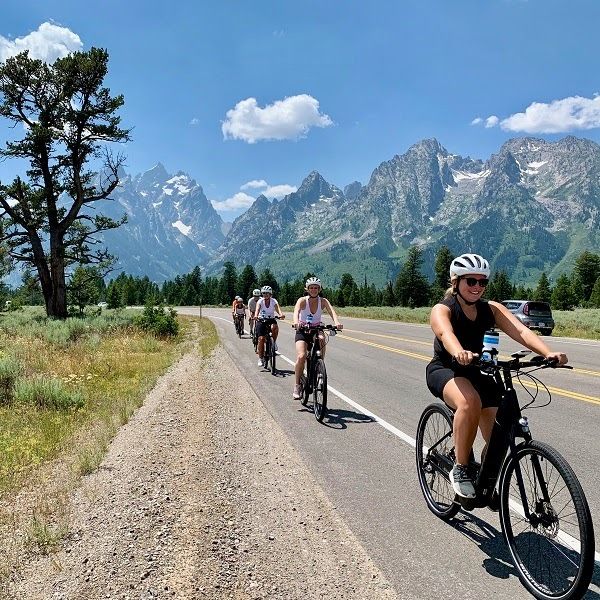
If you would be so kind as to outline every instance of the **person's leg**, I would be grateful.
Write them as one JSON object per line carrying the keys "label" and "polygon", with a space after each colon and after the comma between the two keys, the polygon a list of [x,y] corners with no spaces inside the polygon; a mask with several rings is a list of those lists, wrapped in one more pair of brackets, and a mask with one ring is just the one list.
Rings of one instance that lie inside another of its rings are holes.
{"label": "person's leg", "polygon": [[488,407],[482,409],[479,424],[479,428],[485,441],[485,445],[482,451],[481,460],[483,462],[491,436],[497,411],[497,407]]}
{"label": "person's leg", "polygon": [[277,324],[275,323],[274,322],[271,326],[271,329],[273,340],[276,341],[279,331],[279,328]]}
{"label": "person's leg", "polygon": [[295,382],[298,386],[301,381],[301,377],[303,373],[305,365],[306,357],[306,353],[307,345],[305,341],[300,340],[295,342],[296,353],[295,374]]}
{"label": "person's leg", "polygon": [[469,462],[469,457],[476,435],[482,410],[481,401],[479,395],[469,380],[463,377],[456,377],[448,381],[443,390],[443,399],[451,408],[455,409],[453,431],[457,464],[466,466]]}

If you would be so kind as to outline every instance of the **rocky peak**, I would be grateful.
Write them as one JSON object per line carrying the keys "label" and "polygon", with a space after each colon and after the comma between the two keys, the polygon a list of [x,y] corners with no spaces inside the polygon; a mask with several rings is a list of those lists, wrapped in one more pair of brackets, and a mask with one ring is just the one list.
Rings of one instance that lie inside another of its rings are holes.
{"label": "rocky peak", "polygon": [[349,200],[353,200],[357,199],[361,192],[363,188],[362,183],[355,181],[345,186],[343,191],[345,198]]}

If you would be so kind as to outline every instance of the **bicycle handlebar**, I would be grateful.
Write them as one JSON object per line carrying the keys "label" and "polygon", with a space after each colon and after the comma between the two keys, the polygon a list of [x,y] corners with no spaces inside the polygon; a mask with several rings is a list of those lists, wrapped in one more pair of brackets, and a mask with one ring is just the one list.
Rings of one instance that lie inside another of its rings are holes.
{"label": "bicycle handlebar", "polygon": [[492,369],[501,370],[507,368],[512,371],[516,371],[525,368],[533,367],[542,368],[560,368],[573,369],[573,367],[568,365],[558,365],[558,359],[554,358],[549,359],[538,355],[527,361],[521,361],[522,356],[516,353],[508,360],[499,360],[495,362],[492,360],[484,360],[480,358],[474,360],[471,364],[475,366],[484,367],[487,369]]}
{"label": "bicycle handlebar", "polygon": [[304,331],[308,332],[317,331],[322,331],[327,330],[336,332],[342,330],[334,325],[329,324],[327,325],[316,325],[312,326],[297,324],[292,324],[292,328],[296,329],[298,331]]}

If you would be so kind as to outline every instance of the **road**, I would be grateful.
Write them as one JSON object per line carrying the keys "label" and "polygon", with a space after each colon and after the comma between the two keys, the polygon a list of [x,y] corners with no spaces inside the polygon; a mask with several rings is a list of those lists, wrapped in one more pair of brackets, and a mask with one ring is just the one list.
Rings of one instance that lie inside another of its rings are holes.
{"label": "road", "polygon": [[[379,567],[398,590],[421,588],[423,598],[445,597],[478,599],[491,595],[499,599],[530,598],[520,584],[503,539],[497,515],[484,508],[471,513],[460,513],[453,525],[442,522],[427,510],[418,482],[412,443],[420,413],[433,400],[426,386],[424,370],[432,351],[432,332],[428,326],[343,317],[344,332],[331,340],[327,353],[330,414],[320,426],[309,411],[292,399],[294,346],[289,320],[280,324],[278,377],[258,368],[250,339],[237,339],[227,309],[204,309],[202,314],[214,320],[224,346],[305,461],[321,486]],[[600,380],[600,342],[556,337],[546,339],[553,349],[566,351],[575,370],[546,370],[539,376],[553,391],[551,405],[543,409],[527,411],[534,438],[550,443],[566,457],[583,484],[597,530],[600,530],[600,437],[597,433],[600,404],[597,387]],[[598,561],[587,599],[600,598],[600,565]],[[500,351],[505,356],[520,348],[513,341],[502,335]],[[182,308],[179,312],[198,315],[198,308]]]}

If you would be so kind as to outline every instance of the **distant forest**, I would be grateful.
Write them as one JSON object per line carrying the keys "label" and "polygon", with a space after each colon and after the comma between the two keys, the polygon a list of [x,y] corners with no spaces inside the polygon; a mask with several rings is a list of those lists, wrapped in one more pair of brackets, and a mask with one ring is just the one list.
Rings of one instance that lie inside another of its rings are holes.
{"label": "distant forest", "polygon": [[[73,312],[81,312],[87,306],[105,302],[108,308],[161,303],[172,306],[195,305],[230,305],[236,295],[241,295],[246,300],[252,296],[252,290],[267,285],[273,287],[274,295],[282,307],[293,305],[304,292],[304,282],[308,277],[320,274],[308,273],[301,279],[279,282],[268,268],[258,274],[251,264],[238,271],[232,262],[226,262],[222,277],[203,277],[200,267],[159,285],[146,277],[135,277],[122,273],[107,283],[94,267],[78,267],[69,278],[68,299]],[[323,293],[335,306],[393,306],[414,307],[431,306],[440,300],[449,284],[449,266],[453,256],[447,247],[440,248],[435,257],[434,280],[430,282],[422,273],[423,256],[419,247],[413,245],[394,282],[390,281],[380,290],[366,278],[358,282],[348,273],[343,274],[338,288],[328,287],[325,280]],[[493,272],[484,296],[490,300],[525,299],[549,302],[555,310],[567,310],[577,307],[600,308],[600,255],[585,250],[577,258],[572,272],[558,277],[556,281],[551,281],[543,272],[534,288],[513,284],[504,270]],[[38,281],[30,272],[23,277],[22,285],[13,291],[0,283],[0,302],[13,308],[23,305],[43,305],[43,298]]]}

